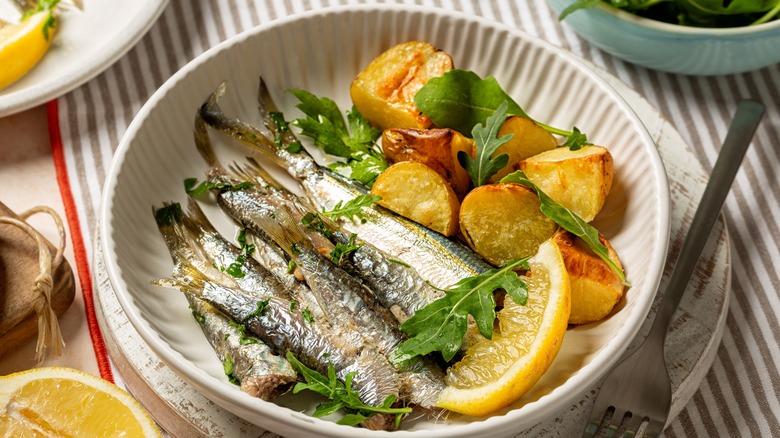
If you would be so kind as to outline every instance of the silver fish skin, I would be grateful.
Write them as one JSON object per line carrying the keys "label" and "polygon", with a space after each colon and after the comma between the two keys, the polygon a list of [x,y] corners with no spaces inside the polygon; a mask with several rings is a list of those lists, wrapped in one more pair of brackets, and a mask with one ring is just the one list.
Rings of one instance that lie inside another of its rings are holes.
{"label": "silver fish skin", "polygon": [[277,355],[265,343],[253,337],[253,342],[242,344],[242,335],[237,325],[231,320],[205,301],[188,294],[187,296],[190,307],[205,336],[221,361],[229,360],[233,366],[232,374],[240,383],[241,390],[252,396],[265,400],[271,400],[288,391],[297,380],[298,374],[286,359]]}
{"label": "silver fish skin", "polygon": [[[322,324],[308,324],[301,311],[294,310],[290,300],[284,297],[283,286],[271,276],[267,279],[269,295],[261,295],[254,291],[241,290],[231,277],[214,268],[204,272],[198,269],[210,265],[198,259],[198,252],[190,249],[194,241],[189,240],[184,226],[176,222],[176,211],[164,215],[156,214],[159,229],[169,247],[174,264],[172,278],[155,280],[154,284],[174,288],[206,301],[227,316],[240,323],[280,355],[290,351],[305,365],[327,375],[328,364],[332,364],[338,377],[343,380],[351,372],[357,372],[353,379],[353,387],[363,402],[372,405],[379,405],[389,396],[398,396],[402,382],[393,367],[381,353],[367,348],[359,348],[339,340],[339,333]],[[257,312],[262,304],[263,312]]]}
{"label": "silver fish skin", "polygon": [[[463,278],[480,274],[491,267],[466,246],[399,216],[381,207],[362,209],[367,218],[365,222],[346,221],[342,224],[345,230],[357,234],[363,240],[417,269],[421,277],[440,288],[448,288]],[[311,155],[305,151],[290,153],[283,147],[278,147],[259,130],[237,119],[228,119],[217,103],[225,91],[224,85],[219,87],[206,103],[201,106],[200,114],[209,125],[232,136],[284,169],[299,182],[311,203],[318,209],[330,210],[339,202],[345,202],[367,193],[367,189],[317,164]],[[260,95],[260,107],[268,107],[270,96]],[[261,109],[261,114],[269,112]]]}
{"label": "silver fish skin", "polygon": [[257,225],[279,245],[296,262],[296,266],[302,271],[307,283],[314,292],[321,297],[321,301],[327,306],[324,310],[335,319],[334,324],[354,324],[367,340],[371,340],[384,354],[390,354],[405,338],[398,328],[398,322],[391,313],[379,303],[371,292],[364,287],[362,283],[317,251],[294,220],[288,209],[282,208],[275,212],[272,217],[266,216],[253,218]]}
{"label": "silver fish skin", "polygon": [[[264,217],[254,218],[258,225],[293,257],[308,283],[319,299],[334,325],[353,326],[364,338],[364,342],[374,345],[387,356],[391,357],[395,347],[408,338],[398,329],[398,321],[391,312],[378,301],[373,293],[358,280],[316,251],[286,209],[282,208],[275,213],[275,219]],[[441,391],[445,388],[443,371],[430,360],[422,358],[416,358],[410,362],[399,365],[402,381],[401,394],[412,403],[427,409],[436,409],[436,402]]]}

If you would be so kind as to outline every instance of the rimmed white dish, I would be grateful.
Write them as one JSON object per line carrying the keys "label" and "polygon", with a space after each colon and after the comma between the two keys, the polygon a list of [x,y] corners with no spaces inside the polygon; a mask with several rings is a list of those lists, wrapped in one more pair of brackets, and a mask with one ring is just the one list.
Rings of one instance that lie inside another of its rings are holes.
{"label": "rimmed white dish", "polygon": [[64,10],[59,15],[59,28],[49,50],[37,65],[22,78],[0,91],[0,117],[10,115],[44,103],[67,93],[104,71],[130,49],[148,31],[165,8],[169,0],[104,1],[84,0],[82,11],[72,8]]}
{"label": "rimmed white dish", "polygon": [[[367,436],[387,434],[342,426],[298,412],[312,407],[316,400],[302,395],[286,396],[273,404],[253,399],[230,384],[179,293],[149,285],[152,279],[170,275],[171,261],[155,227],[150,206],[184,199],[182,180],[203,175],[207,167],[195,151],[191,136],[194,111],[222,80],[228,81],[228,92],[222,102],[227,112],[251,121],[257,118],[255,95],[258,77],[262,75],[288,119],[296,116],[295,101],[285,89],[302,88],[333,99],[343,108],[350,107],[348,88],[353,77],[378,54],[395,43],[416,39],[428,41],[452,54],[457,67],[475,71],[482,76],[493,75],[529,114],[557,126],[578,126],[594,142],[609,146],[616,160],[616,179],[611,197],[595,224],[619,251],[632,285],[616,312],[601,323],[570,329],[550,370],[527,396],[511,407],[487,418],[405,422],[406,429],[392,434],[419,436],[507,435],[530,426],[574,402],[582,393],[591,389],[628,346],[646,317],[661,278],[669,237],[669,189],[664,169],[650,136],[631,109],[610,86],[573,56],[521,31],[480,18],[439,9],[391,5],[329,8],[297,15],[261,26],[228,40],[201,55],[168,80],[143,107],[120,143],[105,187],[100,219],[107,272],[117,297],[131,323],[160,358],[207,397],[240,417],[283,435]],[[215,209],[207,211],[219,228],[231,234],[235,226]],[[219,152],[240,158],[235,146],[224,143]]]}

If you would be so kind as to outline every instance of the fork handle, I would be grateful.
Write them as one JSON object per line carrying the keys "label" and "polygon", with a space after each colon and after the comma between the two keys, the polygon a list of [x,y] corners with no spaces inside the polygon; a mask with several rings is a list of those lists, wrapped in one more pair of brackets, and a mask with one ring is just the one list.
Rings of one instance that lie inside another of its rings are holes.
{"label": "fork handle", "polygon": [[674,267],[662,301],[659,306],[650,334],[662,330],[664,335],[686,288],[720,211],[751,140],[764,113],[764,104],[754,100],[741,100],[739,104],[707,184]]}

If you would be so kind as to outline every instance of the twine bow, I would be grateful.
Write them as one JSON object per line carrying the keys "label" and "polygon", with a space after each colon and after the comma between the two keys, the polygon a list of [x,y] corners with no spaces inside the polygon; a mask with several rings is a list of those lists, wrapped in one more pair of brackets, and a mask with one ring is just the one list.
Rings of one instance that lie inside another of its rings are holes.
{"label": "twine bow", "polygon": [[9,217],[0,217],[0,223],[5,223],[13,225],[21,229],[35,239],[38,246],[40,274],[36,278],[33,286],[34,298],[33,307],[38,317],[38,338],[36,348],[36,360],[39,365],[46,357],[47,349],[51,347],[53,356],[58,356],[62,353],[65,343],[62,337],[57,316],[51,306],[51,295],[54,283],[52,275],[52,265],[58,265],[62,258],[65,245],[65,230],[61,219],[53,209],[45,206],[37,206],[18,215],[24,220],[37,213],[48,213],[53,219],[57,227],[60,241],[53,260],[49,249],[43,236],[26,222]]}

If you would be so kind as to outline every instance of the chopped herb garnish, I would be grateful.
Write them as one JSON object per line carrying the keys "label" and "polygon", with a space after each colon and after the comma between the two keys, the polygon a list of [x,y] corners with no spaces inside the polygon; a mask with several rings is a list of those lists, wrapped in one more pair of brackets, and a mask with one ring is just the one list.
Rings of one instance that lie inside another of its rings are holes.
{"label": "chopped herb garnish", "polygon": [[295,299],[291,300],[289,308],[290,312],[295,312],[296,308],[298,304],[297,300],[293,300]]}
{"label": "chopped herb garnish", "polygon": [[229,265],[225,270],[228,274],[235,278],[243,278],[246,274],[243,269],[243,266],[247,259],[252,256],[256,248],[254,244],[248,244],[246,237],[246,228],[243,228],[239,231],[236,239],[240,246],[241,252],[234,262]]}
{"label": "chopped herb garnish", "polygon": [[330,229],[319,215],[315,213],[310,212],[302,217],[301,222],[304,226],[311,230],[318,232],[329,239],[332,235],[332,233]]}
{"label": "chopped herb garnish", "polygon": [[247,327],[243,324],[241,324],[232,320],[229,320],[229,324],[236,329],[237,333],[239,337],[239,344],[243,345],[252,344],[259,344],[263,342],[261,340],[253,336],[247,334]]}
{"label": "chopped herb garnish", "polygon": [[402,363],[415,357],[420,356],[439,350],[446,361],[450,361],[460,349],[468,326],[468,316],[472,315],[482,336],[488,339],[492,338],[493,327],[496,316],[494,291],[502,289],[519,305],[525,305],[528,291],[526,283],[515,271],[519,269],[528,269],[528,258],[510,260],[500,268],[489,270],[482,274],[462,279],[450,289],[445,291],[445,296],[416,311],[413,316],[405,321],[399,328],[411,337],[402,343],[394,350],[392,361],[396,363]]}
{"label": "chopped herb garnish", "polygon": [[297,265],[295,261],[291,259],[288,263],[287,269],[287,273],[289,274],[293,273]]}
{"label": "chopped herb garnish", "polygon": [[234,364],[229,354],[226,354],[225,359],[223,363],[223,370],[225,374],[228,378],[230,382],[237,385],[241,382],[235,377],[234,373],[235,369],[234,368]]}
{"label": "chopped herb garnish", "polygon": [[258,301],[257,304],[256,309],[251,312],[244,320],[247,321],[252,318],[258,316],[262,315],[268,305],[270,301],[270,297],[269,299],[266,299]]}
{"label": "chopped herb garnish", "polygon": [[340,265],[343,258],[349,254],[359,249],[363,244],[361,243],[355,244],[356,234],[352,233],[350,236],[348,244],[337,243],[333,249],[330,254],[330,259],[335,265]]}
{"label": "chopped herb garnish", "polygon": [[302,149],[302,145],[299,140],[295,140],[286,144],[284,140],[285,134],[289,132],[289,124],[285,119],[283,113],[276,111],[269,113],[269,116],[275,127],[274,138],[274,142],[278,148],[282,148],[291,153],[299,153]]}
{"label": "chopped herb garnish", "polygon": [[212,182],[204,181],[198,184],[198,178],[188,178],[184,180],[185,192],[189,195],[195,197],[199,196],[211,190],[228,191],[242,190],[253,186],[253,182],[245,181],[235,185],[224,183]]}
{"label": "chopped herb garnish", "polygon": [[343,201],[339,201],[330,211],[323,210],[322,214],[334,220],[341,218],[349,219],[354,221],[356,216],[361,222],[365,223],[367,218],[362,211],[363,208],[370,206],[382,199],[380,196],[366,194],[364,195],[359,195],[345,203]]}
{"label": "chopped herb garnish", "polygon": [[307,323],[312,324],[314,323],[314,318],[309,308],[307,307],[302,311],[302,315],[304,319]]}
{"label": "chopped herb garnish", "polygon": [[305,382],[298,382],[293,389],[293,393],[296,394],[304,390],[311,390],[326,397],[331,401],[320,404],[312,415],[316,417],[323,417],[334,413],[341,409],[349,411],[337,424],[354,426],[377,414],[396,415],[396,428],[404,416],[412,412],[411,408],[407,407],[397,408],[392,407],[396,399],[395,395],[389,395],[380,406],[367,405],[361,401],[357,393],[352,388],[352,382],[357,372],[349,372],[342,383],[337,377],[335,369],[331,363],[328,367],[328,376],[323,375],[317,371],[309,368],[298,360],[292,353],[287,352],[286,357],[289,362],[303,378]]}
{"label": "chopped herb garnish", "polygon": [[403,266],[407,268],[411,268],[412,267],[408,264],[400,260],[390,258],[386,260],[390,263],[398,264]]}
{"label": "chopped herb garnish", "polygon": [[205,324],[205,319],[204,315],[194,310],[192,310],[192,315],[195,320],[200,324]]}
{"label": "chopped herb garnish", "polygon": [[541,202],[541,211],[560,226],[575,235],[583,239],[592,251],[608,264],[613,271],[620,277],[621,281],[626,282],[625,272],[614,262],[610,259],[608,249],[600,242],[598,230],[586,222],[574,213],[552,199],[541,190],[532,182],[527,177],[522,171],[516,171],[503,178],[500,182],[510,182],[520,184],[532,189],[537,193]]}

